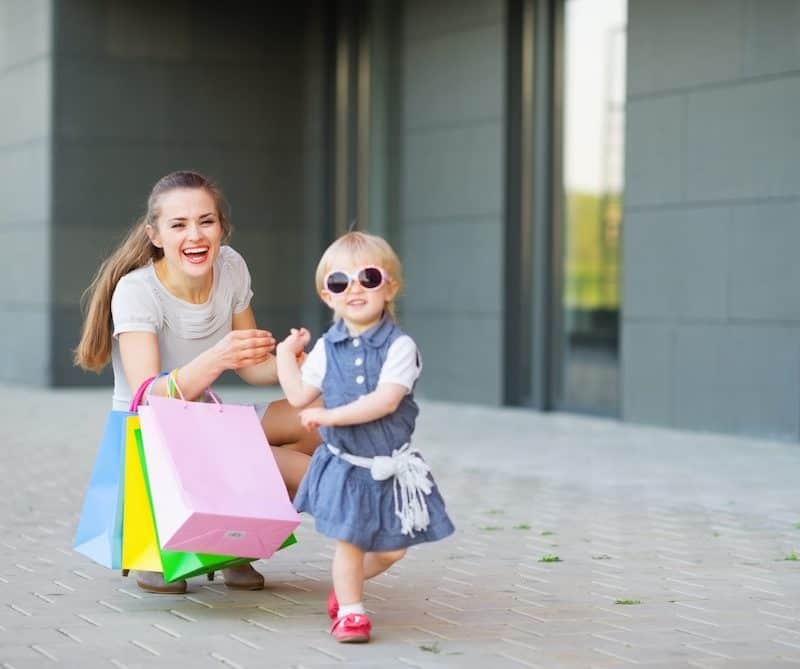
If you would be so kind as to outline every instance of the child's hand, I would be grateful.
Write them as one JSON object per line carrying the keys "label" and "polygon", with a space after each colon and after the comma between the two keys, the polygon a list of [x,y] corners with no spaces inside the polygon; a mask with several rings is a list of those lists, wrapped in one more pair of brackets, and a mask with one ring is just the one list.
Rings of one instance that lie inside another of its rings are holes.
{"label": "child's hand", "polygon": [[278,344],[277,351],[280,354],[282,350],[289,352],[297,358],[303,355],[304,349],[309,342],[311,337],[310,332],[305,328],[292,328],[288,336],[283,341]]}
{"label": "child's hand", "polygon": [[321,426],[334,426],[333,413],[331,410],[319,407],[312,407],[300,411],[299,416],[303,427],[310,431]]}

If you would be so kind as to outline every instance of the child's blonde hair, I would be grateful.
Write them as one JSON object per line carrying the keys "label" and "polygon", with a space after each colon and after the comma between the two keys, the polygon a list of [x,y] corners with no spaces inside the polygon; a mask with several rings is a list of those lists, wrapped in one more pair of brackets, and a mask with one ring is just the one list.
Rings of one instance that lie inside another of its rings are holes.
{"label": "child's blonde hair", "polygon": [[[324,300],[324,281],[327,274],[332,271],[338,269],[345,261],[352,264],[377,265],[387,273],[390,280],[396,288],[393,299],[386,302],[385,309],[388,314],[393,320],[397,321],[394,299],[402,292],[403,286],[402,266],[398,257],[387,241],[378,236],[362,232],[354,231],[345,234],[337,239],[326,249],[321,258],[316,269],[315,282],[318,295]],[[334,317],[338,319],[339,315],[335,313]]]}

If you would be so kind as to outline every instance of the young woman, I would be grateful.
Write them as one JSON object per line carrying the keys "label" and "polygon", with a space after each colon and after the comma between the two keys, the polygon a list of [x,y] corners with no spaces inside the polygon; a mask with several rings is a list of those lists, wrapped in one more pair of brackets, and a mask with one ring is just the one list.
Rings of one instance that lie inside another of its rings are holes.
{"label": "young woman", "polygon": [[[102,264],[88,290],[89,304],[80,343],[75,352],[76,365],[99,373],[111,360],[114,376],[113,408],[127,410],[134,390],[146,379],[177,367],[180,387],[188,399],[200,398],[225,370],[234,370],[247,382],[258,386],[278,383],[272,333],[257,328],[251,304],[250,274],[242,256],[225,244],[232,230],[221,191],[209,179],[195,172],[181,171],[164,176],[154,186],[148,200],[146,213],[133,227],[115,252]],[[319,434],[303,430],[296,411],[285,400],[272,403],[263,414],[262,425],[290,494],[294,495],[308,465],[309,457],[320,441]],[[263,589],[264,578],[249,565],[223,571],[226,586],[239,589]],[[136,572],[138,586],[148,592],[185,593],[186,581],[165,584],[161,573]],[[155,381],[148,392],[167,395],[166,376]]]}

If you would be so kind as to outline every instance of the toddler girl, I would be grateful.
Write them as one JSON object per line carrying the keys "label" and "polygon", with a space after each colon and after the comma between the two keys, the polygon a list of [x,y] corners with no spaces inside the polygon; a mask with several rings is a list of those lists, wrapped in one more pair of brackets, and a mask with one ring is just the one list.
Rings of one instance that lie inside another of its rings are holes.
{"label": "toddler girl", "polygon": [[328,599],[328,612],[333,622],[331,633],[339,642],[368,642],[372,625],[362,603],[363,581],[378,575],[404,556],[407,546],[443,538],[455,531],[428,467],[410,442],[418,410],[412,392],[422,367],[415,342],[398,327],[394,317],[394,299],[402,288],[401,263],[385,239],[359,232],[351,232],[336,240],[324,253],[316,270],[316,285],[319,296],[334,311],[334,324],[316,343],[300,370],[297,358],[311,338],[307,329],[294,329],[277,348],[278,378],[289,402],[296,407],[306,407],[321,394],[325,407],[304,408],[300,420],[309,430],[318,427],[324,443],[317,449],[295,498],[296,509],[314,515],[317,531],[337,540],[332,568],[334,588]]}

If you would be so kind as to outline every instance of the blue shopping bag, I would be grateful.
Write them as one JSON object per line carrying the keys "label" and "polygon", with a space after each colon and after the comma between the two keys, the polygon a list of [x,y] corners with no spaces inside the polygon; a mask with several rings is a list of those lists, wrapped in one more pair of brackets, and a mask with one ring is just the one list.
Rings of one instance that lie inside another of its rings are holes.
{"label": "blue shopping bag", "polygon": [[133,415],[154,376],[143,383],[134,397],[129,411],[112,410],[108,416],[85,498],[78,526],[73,543],[73,548],[101,565],[116,569],[121,567],[123,503],[124,463],[126,436],[126,422],[128,417]]}

